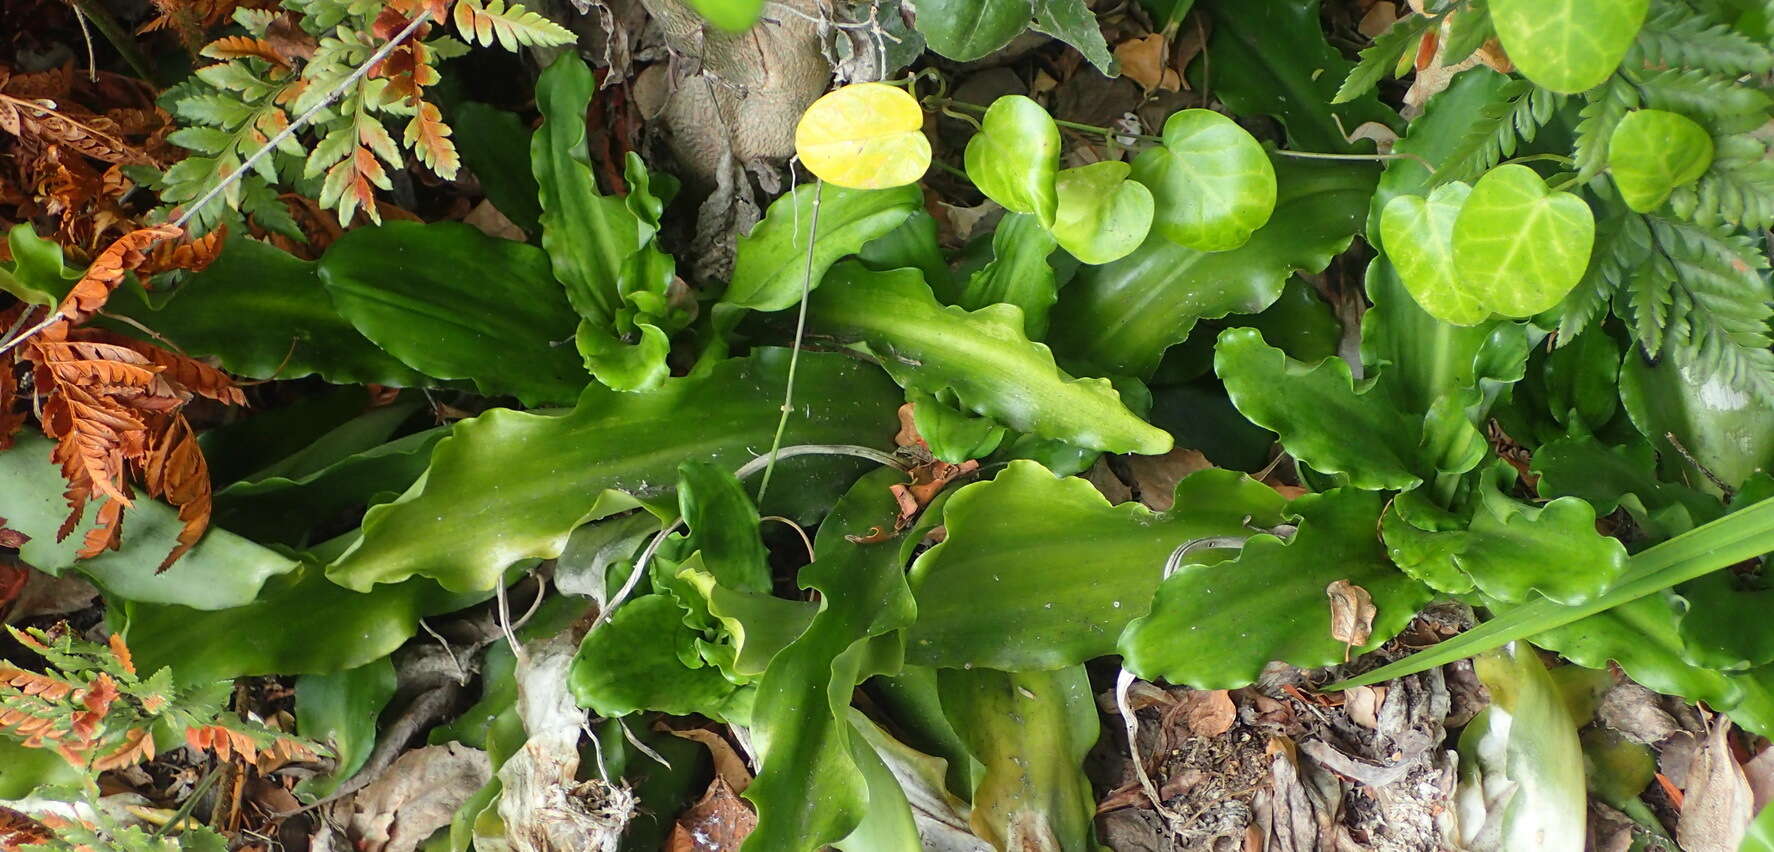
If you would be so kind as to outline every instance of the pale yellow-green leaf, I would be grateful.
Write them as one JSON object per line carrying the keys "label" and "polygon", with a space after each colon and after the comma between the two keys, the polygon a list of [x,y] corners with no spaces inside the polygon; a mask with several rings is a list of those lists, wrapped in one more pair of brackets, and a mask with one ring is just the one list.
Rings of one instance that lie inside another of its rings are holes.
{"label": "pale yellow-green leaf", "polygon": [[796,129],[796,149],[802,163],[816,176],[835,185],[857,189],[887,189],[916,182],[926,171],[931,159],[931,146],[922,131],[923,112],[915,98],[902,88],[880,83],[861,83],[842,87],[816,100],[803,115]]}

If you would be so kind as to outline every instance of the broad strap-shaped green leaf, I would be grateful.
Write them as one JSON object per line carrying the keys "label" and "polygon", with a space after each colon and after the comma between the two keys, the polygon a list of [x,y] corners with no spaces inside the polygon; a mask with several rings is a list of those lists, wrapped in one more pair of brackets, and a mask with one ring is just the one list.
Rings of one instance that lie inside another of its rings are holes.
{"label": "broad strap-shaped green leaf", "polygon": [[1034,10],[1031,0],[934,0],[917,5],[915,25],[933,51],[958,62],[967,62],[979,59],[1001,48],[1027,27]]}
{"label": "broad strap-shaped green leaf", "polygon": [[713,666],[687,667],[675,649],[678,636],[689,632],[682,622],[682,610],[669,594],[646,594],[621,606],[605,624],[586,635],[573,661],[567,682],[578,704],[604,716],[619,716],[651,709],[678,715],[697,713],[724,719],[726,708],[740,688]]}
{"label": "broad strap-shaped green leaf", "polygon": [[1703,126],[1681,114],[1660,110],[1642,109],[1628,113],[1615,127],[1609,143],[1609,169],[1624,201],[1636,212],[1651,212],[1661,205],[1675,188],[1693,182],[1706,172],[1713,160],[1714,144],[1712,136]]}
{"label": "broad strap-shaped green leaf", "polygon": [[967,174],[981,192],[1011,212],[1032,214],[1045,226],[1051,226],[1055,219],[1058,202],[1055,184],[1059,170],[1060,138],[1057,125],[1047,111],[1029,98],[1019,95],[1006,95],[994,101],[981,121],[981,130],[968,141],[964,157]]}
{"label": "broad strap-shaped green leaf", "polygon": [[[491,589],[504,567],[523,559],[558,557],[571,531],[582,523],[648,502],[658,507],[676,482],[676,467],[683,459],[701,459],[733,470],[769,446],[779,418],[788,353],[764,349],[750,358],[721,362],[705,375],[667,380],[660,389],[643,394],[620,394],[594,384],[586,389],[577,407],[565,415],[545,415],[497,409],[455,425],[452,436],[439,443],[425,477],[394,502],[373,507],[365,516],[363,538],[329,567],[329,577],[359,590],[420,574],[456,589]],[[808,403],[790,418],[783,443],[849,443],[889,446],[901,393],[879,372],[839,355],[805,354],[798,369],[797,390]],[[782,473],[800,484],[770,511],[815,519],[854,465],[801,458],[781,462]]]}
{"label": "broad strap-shaped green leaf", "polygon": [[1154,204],[1152,195],[1145,185],[1127,179],[1131,167],[1122,161],[1103,161],[1060,171],[1055,181],[1057,205],[1051,231],[1057,242],[1082,263],[1103,264],[1122,258],[1139,246],[1152,226]]}
{"label": "broad strap-shaped green leaf", "polygon": [[[433,385],[437,382],[378,348],[339,313],[318,274],[319,263],[302,260],[269,244],[239,236],[228,239],[218,259],[165,296],[151,297],[135,284],[126,284],[113,293],[105,311],[141,322],[191,355],[213,357],[229,372],[251,378],[293,379],[316,374],[335,384],[367,383],[404,387]],[[118,322],[114,330],[133,336],[143,336],[139,328]]]}
{"label": "broad strap-shaped green leaf", "polygon": [[1269,157],[1257,140],[1230,118],[1207,109],[1186,109],[1173,114],[1164,122],[1163,144],[1146,149],[1134,160],[1134,178],[1152,190],[1157,206],[1156,231],[1180,245],[1206,252],[1227,251],[1241,246],[1271,217],[1277,201],[1277,178]]}
{"label": "broad strap-shaped green leaf", "polygon": [[1066,359],[1114,374],[1150,376],[1167,348],[1185,339],[1197,320],[1261,311],[1278,298],[1290,274],[1298,270],[1318,273],[1346,248],[1360,228],[1378,172],[1369,165],[1342,162],[1283,160],[1274,164],[1279,183],[1278,202],[1270,221],[1237,250],[1208,253],[1183,247],[1154,232],[1129,256],[1104,266],[1083,268],[1061,293],[1048,340]]}
{"label": "broad strap-shaped green leaf", "polygon": [[1179,482],[1172,511],[1158,514],[1135,502],[1113,506],[1084,479],[1057,477],[1034,461],[1012,461],[994,480],[962,487],[944,506],[945,541],[921,555],[910,571],[919,606],[919,618],[909,631],[907,662],[947,667],[968,665],[1019,671],[1063,667],[1114,652],[1115,637],[1129,621],[1146,613],[1171,550],[1195,538],[1248,534],[1246,523],[1266,528],[1282,522],[1283,499],[1270,488],[1232,471],[1208,469]]}
{"label": "broad strap-shaped green leaf", "polygon": [[761,761],[757,778],[745,794],[758,808],[758,826],[745,841],[749,849],[809,852],[843,839],[857,828],[868,811],[874,782],[864,777],[854,751],[859,746],[849,721],[849,707],[856,685],[875,672],[866,671],[866,640],[911,625],[917,610],[902,567],[902,548],[898,542],[858,542],[874,528],[890,529],[899,510],[888,487],[905,479],[896,471],[883,471],[863,477],[837,505],[819,530],[815,561],[801,570],[800,584],[820,592],[820,610],[803,634],[774,657],[759,683],[751,719],[753,742]]}
{"label": "broad strap-shaped green leaf", "polygon": [[[1305,669],[1337,663],[1378,646],[1403,628],[1430,597],[1428,589],[1393,568],[1374,532],[1382,507],[1382,495],[1348,488],[1300,497],[1288,505],[1287,512],[1299,516],[1298,529],[1290,542],[1265,533],[1250,536],[1234,560],[1183,565],[1159,587],[1150,614],[1128,624],[1117,645],[1127,669],[1147,679],[1163,679],[1204,689],[1236,688],[1254,682],[1268,662],[1280,660]],[[1369,641],[1353,648],[1333,636],[1333,598],[1326,589],[1341,580],[1366,591],[1376,609]]]}
{"label": "broad strap-shaped green leaf", "polygon": [[364,765],[376,743],[377,717],[394,695],[397,685],[395,670],[391,658],[384,657],[359,667],[323,675],[306,675],[297,679],[295,689],[297,732],[303,737],[323,743],[333,752],[336,762],[332,771],[306,780],[297,786],[298,793],[319,798],[329,795]]}
{"label": "broad strap-shaped green leaf", "polygon": [[1025,332],[1031,340],[1042,339],[1048,329],[1049,314],[1058,294],[1054,271],[1047,259],[1058,243],[1032,214],[1008,213],[997,224],[992,237],[993,258],[972,274],[956,298],[948,299],[925,271],[926,280],[942,301],[969,310],[977,310],[999,302],[1014,305],[1023,311]]}
{"label": "broad strap-shaped green leaf", "polygon": [[1453,182],[1436,187],[1427,199],[1413,195],[1399,195],[1389,202],[1381,216],[1380,229],[1391,259],[1404,285],[1418,305],[1438,319],[1457,325],[1473,325],[1489,317],[1492,311],[1475,294],[1463,286],[1454,261],[1452,240],[1455,219],[1471,190],[1465,183]]}
{"label": "broad strap-shaped green leaf", "polygon": [[471,379],[484,394],[512,394],[530,406],[574,399],[586,383],[586,374],[571,350],[554,344],[572,337],[574,322],[570,306],[550,271],[548,254],[534,246],[491,237],[468,225],[451,222],[428,224],[394,222],[351,231],[331,246],[319,265],[320,276],[336,308],[366,337],[413,368],[438,379]]}
{"label": "broad strap-shaped green leaf", "polygon": [[[762,311],[776,311],[798,304],[808,271],[809,240],[812,244],[813,263],[808,288],[818,287],[830,266],[844,256],[858,252],[866,243],[889,233],[922,207],[922,194],[916,185],[880,190],[857,190],[817,183],[805,184],[772,202],[763,220],[739,241],[732,280],[721,302]],[[813,226],[814,192],[820,192],[817,235]]]}
{"label": "broad strap-shaped green leaf", "polygon": [[1595,234],[1594,214],[1582,199],[1568,192],[1551,192],[1539,175],[1526,165],[1512,164],[1494,168],[1476,183],[1457,216],[1452,240],[1454,264],[1469,291],[1495,312],[1512,317],[1528,317],[1558,305],[1581,278],[1588,264]]}
{"label": "broad strap-shaped green leaf", "polygon": [[1575,94],[1598,86],[1619,66],[1645,18],[1649,0],[1488,0],[1489,13],[1499,38],[1514,65],[1534,83],[1557,92]]}
{"label": "broad strap-shaped green leaf", "polygon": [[571,52],[560,55],[538,78],[536,86],[537,105],[544,119],[530,141],[531,165],[540,190],[542,243],[573,307],[580,317],[608,324],[613,319],[621,300],[617,288],[622,266],[642,245],[639,223],[619,198],[601,196],[589,160],[585,114],[598,85],[588,64]]}
{"label": "broad strap-shaped green leaf", "polygon": [[1215,348],[1215,368],[1238,410],[1256,424],[1277,433],[1283,446],[1296,458],[1320,472],[1344,474],[1355,487],[1377,490],[1412,488],[1422,481],[1423,464],[1418,451],[1422,422],[1396,408],[1372,380],[1356,384],[1347,363],[1333,356],[1311,366],[1296,362],[1265,342],[1255,329],[1229,329],[1221,333]]}
{"label": "broad strap-shaped green leaf", "polygon": [[719,584],[739,591],[768,593],[772,586],[769,555],[759,535],[760,519],[757,511],[743,485],[732,473],[705,461],[691,460],[680,464],[678,496],[680,514],[691,531],[693,545],[700,553],[703,565]]}
{"label": "broad strap-shaped green leaf", "polygon": [[204,612],[183,606],[111,599],[110,610],[142,670],[149,671],[170,665],[180,683],[197,684],[255,675],[325,674],[363,666],[393,652],[419,631],[419,619],[471,606],[489,597],[488,592],[451,593],[424,579],[378,587],[368,593],[355,592],[330,582],[318,565],[304,564],[299,570],[269,580],[257,598],[239,607]]}
{"label": "broad strap-shaped green leaf", "polygon": [[[1620,398],[1633,424],[1664,457],[1666,466],[1685,471],[1683,478],[1703,487],[1708,477],[1684,460],[1690,456],[1729,486],[1736,487],[1755,472],[1774,469],[1774,408],[1761,399],[1737,377],[1710,364],[1706,352],[1683,346],[1670,346],[1654,364],[1635,346],[1625,354],[1620,375]],[[1683,447],[1678,451],[1668,437],[1673,434]]]}
{"label": "broad strap-shaped green leaf", "polygon": [[916,270],[902,269],[879,273],[853,262],[834,267],[825,285],[815,293],[811,303],[813,328],[863,342],[902,386],[933,394],[948,388],[966,408],[991,417],[1012,428],[1096,450],[1161,454],[1171,447],[1170,435],[1134,416],[1107,379],[1071,378],[1058,369],[1048,348],[1025,337],[1021,311],[1012,305],[996,305],[972,312],[938,304]]}
{"label": "broad strap-shaped green leaf", "polygon": [[108,550],[91,559],[77,560],[75,554],[98,509],[95,501],[65,541],[57,543],[57,531],[69,512],[62,495],[67,486],[57,465],[50,460],[53,443],[38,435],[20,434],[15,445],[0,455],[0,517],[6,518],[6,526],[30,537],[18,551],[23,561],[54,576],[76,568],[114,599],[176,604],[203,610],[225,609],[250,604],[270,579],[298,570],[297,561],[213,525],[195,547],[166,571],[156,574],[153,568],[174,545],[183,525],[176,509],[140,494],[122,520],[121,549]]}
{"label": "broad strap-shaped green leaf", "polygon": [[971,824],[975,833],[1000,849],[1046,849],[1085,850],[1093,848],[1095,800],[1082,763],[1101,732],[1088,674],[1080,664],[1053,671],[1012,673],[985,669],[938,671],[943,712],[983,770],[973,790]]}

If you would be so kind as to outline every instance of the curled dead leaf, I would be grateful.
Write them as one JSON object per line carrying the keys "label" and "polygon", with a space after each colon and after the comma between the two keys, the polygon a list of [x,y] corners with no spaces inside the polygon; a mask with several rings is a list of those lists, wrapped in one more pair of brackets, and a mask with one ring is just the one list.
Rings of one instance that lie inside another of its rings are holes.
{"label": "curled dead leaf", "polygon": [[756,815],[733,791],[722,778],[716,776],[701,799],[679,816],[665,847],[666,852],[736,852],[756,825]]}
{"label": "curled dead leaf", "polygon": [[1326,587],[1331,612],[1330,633],[1334,640],[1345,643],[1351,649],[1366,644],[1371,636],[1373,620],[1377,614],[1377,610],[1368,591],[1345,580],[1337,580]]}

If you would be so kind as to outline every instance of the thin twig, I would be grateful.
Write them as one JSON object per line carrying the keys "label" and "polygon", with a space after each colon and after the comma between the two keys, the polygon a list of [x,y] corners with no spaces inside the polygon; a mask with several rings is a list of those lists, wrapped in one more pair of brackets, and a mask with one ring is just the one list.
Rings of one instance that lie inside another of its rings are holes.
{"label": "thin twig", "polygon": [[773,438],[771,450],[757,494],[757,502],[761,505],[767,491],[789,417],[793,407],[793,394],[800,353],[802,349],[815,256],[819,217],[823,192],[823,179],[816,179],[813,195],[806,260],[794,339],[791,351],[780,418]]}
{"label": "thin twig", "polygon": [[1665,437],[1673,447],[1686,461],[1692,465],[1728,498],[1736,491],[1724,481],[1707,466],[1698,460],[1685,446],[1673,432],[1666,432]]}
{"label": "thin twig", "polygon": [[0,356],[21,344],[43,330],[63,320],[62,314],[58,310],[51,312],[47,318],[38,324],[17,335],[10,340],[0,345]]}
{"label": "thin twig", "polygon": [[810,561],[816,559],[813,543],[803,527],[791,519],[780,515],[761,516],[761,521],[774,521],[786,525],[795,531],[803,542]]}

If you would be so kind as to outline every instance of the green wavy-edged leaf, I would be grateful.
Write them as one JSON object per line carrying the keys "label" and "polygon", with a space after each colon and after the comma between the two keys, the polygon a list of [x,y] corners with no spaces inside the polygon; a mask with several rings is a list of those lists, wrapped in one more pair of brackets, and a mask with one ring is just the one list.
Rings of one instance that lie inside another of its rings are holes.
{"label": "green wavy-edged leaf", "polygon": [[1648,10],[1648,0],[1489,0],[1489,12],[1499,39],[1515,66],[1532,82],[1560,93],[1577,94],[1601,84],[1620,64],[1635,38]]}
{"label": "green wavy-edged leaf", "polygon": [[630,600],[597,630],[587,634],[573,659],[567,683],[578,704],[604,716],[619,716],[650,709],[677,715],[698,713],[724,719],[724,710],[740,688],[713,666],[687,667],[676,651],[676,636],[689,631],[682,623],[683,611],[670,595],[650,594]]}
{"label": "green wavy-edged leaf", "polygon": [[[818,287],[831,265],[846,255],[857,253],[866,244],[893,231],[922,206],[922,192],[915,184],[884,190],[858,190],[820,183],[805,184],[772,202],[763,220],[739,241],[732,280],[721,302],[762,311],[777,311],[799,303],[804,279],[808,272],[809,237],[813,242],[810,288]],[[814,192],[820,192],[817,236],[812,226]]]}
{"label": "green wavy-edged leaf", "polygon": [[1578,282],[1587,267],[1595,233],[1594,217],[1587,203],[1572,193],[1550,191],[1541,177],[1526,165],[1508,164],[1491,170],[1478,180],[1456,218],[1452,239],[1454,262],[1465,285],[1482,302],[1498,313],[1515,317],[1530,316],[1557,306]]}
{"label": "green wavy-edged leaf", "polygon": [[1051,231],[1058,243],[1082,263],[1103,264],[1124,257],[1140,245],[1152,225],[1154,204],[1152,195],[1145,185],[1127,179],[1131,167],[1122,161],[1103,161],[1060,171],[1055,181],[1057,205]]}
{"label": "green wavy-edged leaf", "polygon": [[1357,384],[1346,362],[1333,356],[1313,365],[1299,364],[1265,342],[1255,329],[1229,329],[1221,333],[1215,348],[1215,367],[1237,409],[1251,421],[1278,434],[1282,444],[1294,456],[1319,472],[1345,474],[1353,486],[1374,490],[1409,489],[1422,482],[1423,463],[1417,450],[1423,423],[1396,408],[1372,380]]}
{"label": "green wavy-edged leaf", "polygon": [[906,581],[899,542],[855,542],[851,538],[867,538],[872,528],[890,529],[899,510],[888,486],[906,481],[897,471],[881,471],[862,478],[835,507],[819,530],[815,560],[800,571],[800,586],[819,591],[820,609],[803,633],[774,657],[759,681],[751,719],[754,746],[761,759],[757,778],[744,795],[757,806],[758,825],[745,842],[747,849],[811,852],[849,836],[869,811],[871,790],[854,752],[857,746],[848,715],[855,687],[868,676],[865,641],[911,624],[918,610]]}
{"label": "green wavy-edged leaf", "polygon": [[[294,379],[313,374],[338,384],[366,383],[403,387],[432,385],[437,383],[378,347],[339,313],[318,274],[319,263],[302,260],[264,242],[236,236],[226,241],[221,255],[209,266],[190,277],[169,294],[151,296],[133,283],[118,288],[106,305],[106,311],[138,321],[193,356],[214,357],[221,366],[237,375],[253,378]],[[117,322],[114,329],[133,336],[144,336],[135,326]]]}
{"label": "green wavy-edged leaf", "polygon": [[544,120],[530,139],[531,166],[540,190],[542,241],[554,275],[564,287],[568,300],[580,317],[605,324],[612,320],[621,302],[617,289],[622,267],[643,244],[639,222],[618,197],[600,195],[590,163],[586,137],[586,111],[597,84],[588,65],[574,53],[563,53],[536,80],[536,101]]}
{"label": "green wavy-edged leaf", "polygon": [[364,765],[376,743],[377,718],[394,695],[397,685],[396,673],[391,658],[385,657],[358,667],[324,675],[306,675],[297,679],[295,687],[295,710],[298,734],[327,746],[335,757],[333,771],[307,779],[297,786],[298,793],[317,798],[328,796]]}
{"label": "green wavy-edged leaf", "polygon": [[976,311],[998,302],[1015,305],[1023,311],[1025,331],[1031,340],[1043,338],[1048,328],[1050,311],[1059,294],[1054,271],[1048,259],[1058,243],[1032,214],[1007,213],[997,224],[992,237],[993,258],[971,275],[953,299],[931,279],[929,269],[925,270],[926,281],[945,303]]}
{"label": "green wavy-edged leaf", "polygon": [[269,579],[297,570],[296,561],[218,527],[211,527],[199,543],[164,572],[156,574],[154,568],[174,546],[183,525],[175,508],[140,494],[124,515],[120,548],[83,561],[74,556],[97,511],[98,500],[89,505],[82,521],[62,543],[56,543],[56,532],[69,513],[62,496],[66,486],[58,466],[50,461],[52,442],[37,435],[21,434],[13,447],[0,454],[0,515],[9,527],[30,537],[18,551],[23,561],[54,576],[76,568],[114,598],[180,605],[207,610],[236,607],[252,602]]}
{"label": "green wavy-edged leaf", "polygon": [[[1236,688],[1254,682],[1266,664],[1277,659],[1305,669],[1337,663],[1376,647],[1402,629],[1431,596],[1428,589],[1395,569],[1374,533],[1382,507],[1382,495],[1349,487],[1292,500],[1285,511],[1299,516],[1298,529],[1290,542],[1266,533],[1250,537],[1235,559],[1211,564],[1186,564],[1159,586],[1150,614],[1129,624],[1117,644],[1126,668],[1138,675],[1208,689]],[[1352,648],[1332,636],[1332,604],[1326,588],[1341,580],[1368,591],[1377,610],[1368,643]]]}
{"label": "green wavy-edged leaf", "polygon": [[950,389],[964,407],[997,420],[1012,428],[1096,450],[1160,454],[1170,449],[1171,437],[1131,413],[1106,378],[1073,378],[1058,369],[1048,348],[1025,337],[1020,309],[1009,305],[996,305],[972,312],[938,303],[915,269],[874,272],[857,262],[837,265],[811,302],[813,328],[864,342],[902,386],[931,394]]}
{"label": "green wavy-edged leaf", "polygon": [[352,230],[328,248],[318,271],[335,306],[363,335],[410,366],[437,379],[471,379],[484,394],[511,394],[531,405],[563,402],[575,398],[588,379],[572,350],[554,344],[571,338],[575,322],[570,305],[550,270],[548,255],[537,247],[489,236],[462,223],[390,222],[382,226]]}
{"label": "green wavy-edged leaf", "polygon": [[7,235],[8,246],[12,257],[11,262],[0,262],[0,291],[10,293],[24,303],[46,307],[58,304],[81,274],[65,267],[61,246],[54,241],[38,237],[32,225],[22,222],[12,226]]}
{"label": "green wavy-edged leaf", "polygon": [[1277,201],[1277,178],[1268,154],[1250,133],[1222,114],[1204,109],[1187,109],[1172,114],[1163,125],[1163,144],[1149,148],[1134,159],[1134,178],[1151,189],[1157,204],[1156,230],[1170,240],[1184,246],[1206,252],[1227,251],[1243,245],[1255,231],[1268,221]]}
{"label": "green wavy-edged leaf", "polygon": [[1454,262],[1452,240],[1455,219],[1472,189],[1464,183],[1452,182],[1433,189],[1428,198],[1412,195],[1398,195],[1386,207],[1381,216],[1380,229],[1399,277],[1418,305],[1440,320],[1462,326],[1473,325],[1489,317],[1492,311],[1475,294],[1463,286]]}
{"label": "green wavy-edged leaf", "polygon": [[1624,201],[1636,212],[1650,212],[1660,206],[1674,189],[1698,179],[1712,164],[1714,149],[1713,137],[1703,126],[1681,114],[1662,110],[1642,109],[1628,113],[1616,126],[1609,142],[1609,169]]}
{"label": "green wavy-edged leaf", "polygon": [[1378,171],[1369,165],[1341,162],[1285,160],[1274,163],[1280,192],[1272,218],[1242,246],[1231,251],[1210,253],[1187,248],[1153,232],[1135,252],[1109,265],[1083,268],[1062,291],[1054,312],[1048,341],[1063,357],[1110,373],[1150,376],[1167,348],[1185,339],[1197,320],[1261,311],[1278,298],[1288,277],[1296,270],[1319,272],[1347,247],[1360,228]]}
{"label": "green wavy-edged leaf", "polygon": [[933,51],[955,61],[966,62],[979,59],[1001,48],[1028,26],[1034,10],[1032,0],[929,0],[917,6],[915,25]]}
{"label": "green wavy-edged leaf", "polygon": [[180,683],[202,683],[244,676],[276,674],[324,674],[363,666],[392,652],[418,632],[418,619],[459,609],[487,599],[488,593],[453,594],[424,579],[377,587],[368,593],[353,592],[329,581],[319,566],[304,565],[300,570],[268,581],[258,598],[243,606],[207,612],[180,606],[116,600],[111,607],[139,667],[148,672],[169,665]]}
{"label": "green wavy-edged leaf", "polygon": [[1270,488],[1232,471],[1210,469],[1187,477],[1178,483],[1173,511],[1157,514],[1135,502],[1113,506],[1084,479],[1057,477],[1033,461],[1012,461],[994,480],[962,487],[944,506],[945,541],[921,555],[911,569],[911,583],[919,604],[919,617],[908,633],[907,662],[947,667],[968,665],[1009,670],[1054,669],[1114,652],[1115,637],[1130,620],[1146,613],[1171,550],[1195,538],[1248,534],[1247,522],[1265,528],[1281,522],[1284,500]]}
{"label": "green wavy-edged leaf", "polygon": [[1055,181],[1059,172],[1060,140],[1058,128],[1048,111],[1026,96],[1006,95],[994,101],[981,121],[981,130],[968,141],[964,157],[967,174],[981,192],[1011,212],[1033,214],[1043,225],[1051,226],[1055,219],[1058,203]]}
{"label": "green wavy-edged leaf", "polygon": [[1774,600],[1774,591],[1753,584],[1754,579],[1734,577],[1728,572],[1717,572],[1681,585],[1672,602],[1676,608],[1684,658],[1695,665],[1725,671],[1740,671],[1774,663],[1774,631],[1766,630],[1766,619]]}
{"label": "green wavy-edged leaf", "polygon": [[[421,574],[455,589],[491,589],[504,567],[523,559],[557,557],[574,527],[645,502],[667,517],[679,462],[699,458],[733,470],[770,446],[779,417],[788,354],[780,350],[763,350],[751,357],[722,362],[702,376],[669,379],[656,391],[638,394],[618,393],[596,385],[586,388],[576,408],[561,416],[496,409],[456,425],[451,436],[438,444],[426,475],[396,501],[372,508],[364,519],[362,539],[329,567],[328,574],[337,582],[359,590]],[[795,386],[802,402],[788,424],[783,443],[847,443],[889,447],[901,394],[881,373],[840,355],[808,354],[802,356]],[[804,518],[816,518],[833,490],[847,484],[841,473],[855,467],[791,458],[778,465],[798,485],[775,510]]]}
{"label": "green wavy-edged leaf", "polygon": [[938,671],[942,710],[974,759],[984,768],[974,787],[970,822],[975,834],[999,848],[1087,850],[1094,848],[1095,800],[1082,763],[1101,731],[1089,677],[1081,665],[1050,671],[1012,673],[983,669]]}

